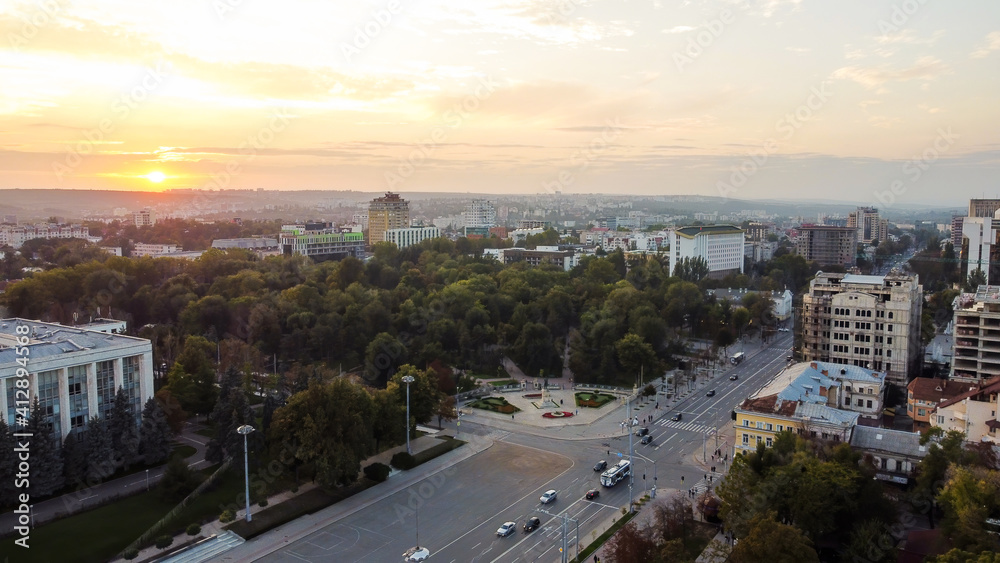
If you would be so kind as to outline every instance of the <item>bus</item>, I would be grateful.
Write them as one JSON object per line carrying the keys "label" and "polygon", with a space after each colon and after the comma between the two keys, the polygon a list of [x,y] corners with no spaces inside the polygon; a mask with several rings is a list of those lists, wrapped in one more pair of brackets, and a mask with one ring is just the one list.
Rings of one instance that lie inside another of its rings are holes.
{"label": "bus", "polygon": [[735,365],[739,364],[740,363],[744,360],[745,356],[743,352],[736,352],[730,359],[731,363]]}
{"label": "bus", "polygon": [[600,480],[602,485],[606,487],[612,487],[626,477],[630,476],[630,461],[626,460],[622,460],[616,465],[604,472],[601,476]]}

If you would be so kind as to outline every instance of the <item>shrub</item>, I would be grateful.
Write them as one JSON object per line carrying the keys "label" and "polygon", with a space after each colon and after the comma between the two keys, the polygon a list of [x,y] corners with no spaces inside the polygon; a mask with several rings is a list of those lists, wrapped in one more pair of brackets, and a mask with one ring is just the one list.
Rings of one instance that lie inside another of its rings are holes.
{"label": "shrub", "polygon": [[235,512],[231,509],[226,509],[220,516],[219,520],[223,523],[227,523],[231,522],[235,520]]}
{"label": "shrub", "polygon": [[402,470],[412,469],[416,464],[415,460],[412,455],[404,451],[402,451],[393,455],[390,462],[393,467]]}
{"label": "shrub", "polygon": [[122,555],[124,559],[128,560],[132,560],[137,558],[139,553],[137,549],[133,548],[129,548],[131,549],[126,550]]}
{"label": "shrub", "polygon": [[201,529],[200,525],[196,523],[193,523],[187,526],[186,531],[187,535],[194,536],[200,533]]}
{"label": "shrub", "polygon": [[264,499],[260,500],[258,504],[260,507],[264,507],[268,506],[268,501],[265,497]]}
{"label": "shrub", "polygon": [[298,486],[293,486],[290,490],[290,492],[294,494],[298,492],[299,489]]}
{"label": "shrub", "polygon": [[169,546],[173,543],[173,537],[165,534],[157,537],[155,541],[155,547],[159,549],[163,549]]}
{"label": "shrub", "polygon": [[386,480],[389,475],[391,470],[389,466],[378,462],[373,463],[364,467],[363,471],[366,477],[376,482],[382,482]]}

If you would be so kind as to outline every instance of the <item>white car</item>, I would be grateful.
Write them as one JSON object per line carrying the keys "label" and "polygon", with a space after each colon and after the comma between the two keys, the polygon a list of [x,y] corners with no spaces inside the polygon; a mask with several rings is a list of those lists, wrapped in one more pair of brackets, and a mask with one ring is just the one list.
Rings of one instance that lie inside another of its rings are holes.
{"label": "white car", "polygon": [[428,548],[416,546],[417,547],[412,547],[403,553],[404,563],[419,563],[424,561],[428,558],[430,553]]}
{"label": "white car", "polygon": [[556,500],[557,496],[557,492],[554,490],[547,490],[540,498],[540,502],[543,504],[547,504],[551,502]]}
{"label": "white car", "polygon": [[505,537],[515,532],[516,530],[516,523],[509,521],[503,524],[497,531],[497,536],[501,537]]}

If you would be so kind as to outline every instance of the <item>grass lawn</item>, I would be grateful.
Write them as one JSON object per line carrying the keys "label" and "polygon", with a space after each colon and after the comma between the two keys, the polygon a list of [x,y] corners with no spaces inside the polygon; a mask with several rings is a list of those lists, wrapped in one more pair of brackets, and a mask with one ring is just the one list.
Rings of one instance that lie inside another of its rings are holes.
{"label": "grass lawn", "polygon": [[584,392],[577,392],[575,395],[575,400],[578,407],[583,407],[598,408],[610,402],[614,401],[616,397],[612,395],[600,393]]}
{"label": "grass lawn", "polygon": [[488,410],[504,414],[511,414],[520,411],[520,409],[509,403],[502,397],[485,397],[483,398],[468,404],[466,406],[479,409]]}
{"label": "grass lawn", "polygon": [[519,381],[511,379],[506,380],[490,381],[490,385],[497,387],[502,387],[519,385]]}
{"label": "grass lawn", "polygon": [[196,434],[209,438],[215,438],[215,430],[211,428],[206,428],[195,431]]}

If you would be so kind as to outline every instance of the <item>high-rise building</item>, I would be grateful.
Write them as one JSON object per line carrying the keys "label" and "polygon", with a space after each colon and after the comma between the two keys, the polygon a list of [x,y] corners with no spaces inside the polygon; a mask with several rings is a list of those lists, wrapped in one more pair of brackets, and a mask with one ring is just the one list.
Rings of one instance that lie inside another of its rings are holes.
{"label": "high-rise building", "polygon": [[960,257],[962,249],[964,216],[958,215],[953,215],[951,225],[951,240],[956,257]]}
{"label": "high-rise building", "polygon": [[878,209],[870,207],[858,207],[856,211],[849,213],[847,225],[857,229],[857,240],[861,243],[868,244],[874,241],[883,241],[887,239],[888,235],[888,222],[884,219],[880,219]]}
{"label": "high-rise building", "polygon": [[1000,210],[1000,199],[970,199],[967,217],[993,217],[998,210]]}
{"label": "high-rise building", "polygon": [[984,282],[989,285],[992,281],[997,281],[1000,274],[1000,218],[982,217],[967,217],[963,219],[962,234],[968,241],[967,255],[963,257],[967,260],[967,276],[980,269],[985,277]]}
{"label": "high-rise building", "polygon": [[132,215],[133,222],[136,227],[151,226],[155,225],[156,221],[156,216],[155,212],[147,208],[140,211],[133,212]]}
{"label": "high-rise building", "polygon": [[755,221],[750,222],[746,230],[746,239],[749,241],[766,241],[768,235],[774,231],[774,224],[765,222]]}
{"label": "high-rise building", "polygon": [[856,266],[857,242],[857,229],[853,227],[845,227],[822,225],[806,225],[801,227],[796,242],[796,254],[803,256],[807,261],[815,261],[822,265],[835,265],[847,267]]}
{"label": "high-rise building", "polygon": [[463,213],[465,236],[477,236],[484,237],[489,235],[489,229],[495,226],[497,217],[496,209],[493,203],[487,200],[475,199],[466,207]]}
{"label": "high-rise building", "polygon": [[707,225],[705,226],[687,226],[674,229],[670,237],[670,272],[673,273],[678,263],[685,258],[691,259],[698,257],[703,258],[707,263],[710,277],[720,278],[731,273],[742,273],[744,268],[744,231],[733,225]]}
{"label": "high-rise building", "polygon": [[392,229],[410,228],[409,204],[397,194],[390,192],[386,192],[385,196],[376,198],[369,204],[368,219],[368,241],[369,247],[375,243],[385,241],[385,231]]}
{"label": "high-rise building", "polygon": [[804,360],[852,365],[885,372],[888,381],[903,388],[915,374],[921,360],[920,340],[923,293],[916,275],[893,274],[878,276],[836,273],[820,273],[811,281],[808,294],[803,296],[802,313],[802,352]]}
{"label": "high-rise building", "polygon": [[980,384],[993,380],[1000,380],[1000,346],[997,342],[1000,338],[1000,286],[980,285],[975,293],[964,293],[959,296],[954,311],[954,354],[952,362],[951,378],[960,381]]}

